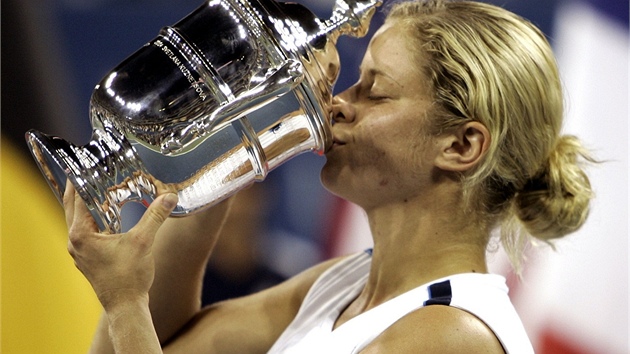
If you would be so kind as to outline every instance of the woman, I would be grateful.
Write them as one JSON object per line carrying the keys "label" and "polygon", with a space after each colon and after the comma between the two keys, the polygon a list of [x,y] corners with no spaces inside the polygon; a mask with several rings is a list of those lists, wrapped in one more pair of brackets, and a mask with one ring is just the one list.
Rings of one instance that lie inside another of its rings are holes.
{"label": "woman", "polygon": [[492,231],[500,227],[502,240],[518,268],[520,252],[530,234],[544,241],[575,231],[585,220],[591,195],[588,179],[577,165],[578,158],[585,155],[576,138],[559,135],[562,121],[562,94],[554,57],[543,35],[530,23],[500,8],[476,2],[417,1],[398,4],[392,8],[383,27],[374,35],[360,68],[360,80],[333,100],[333,143],[321,174],[322,183],[332,192],[361,206],[367,213],[374,240],[373,251],[327,261],[275,287],[247,297],[222,302],[200,310],[199,297],[204,266],[216,240],[228,203],[224,203],[203,214],[164,222],[177,198],[166,194],[155,201],[135,228],[123,235],[100,235],[83,204],[70,189],[64,199],[70,234],[69,249],[78,267],[92,284],[105,312],[92,348],[94,352],[131,352],[163,352],[272,353],[308,352],[373,353],[435,352],[444,353],[532,353],[531,345],[508,298],[504,279],[487,273],[485,255]]}

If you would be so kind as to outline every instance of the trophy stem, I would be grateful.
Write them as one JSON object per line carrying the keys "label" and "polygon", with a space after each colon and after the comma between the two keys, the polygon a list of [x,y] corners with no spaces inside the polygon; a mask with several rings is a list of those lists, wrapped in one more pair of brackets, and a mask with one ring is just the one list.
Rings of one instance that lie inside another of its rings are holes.
{"label": "trophy stem", "polygon": [[67,182],[70,181],[87,206],[100,230],[116,233],[121,231],[120,214],[123,204],[129,201],[136,201],[148,205],[156,196],[157,189],[150,174],[146,172],[134,150],[122,135],[109,126],[102,129],[95,129],[91,141],[86,145],[78,147],[60,138],[51,136],[32,130],[26,133],[26,140],[40,169],[57,198],[62,204]]}

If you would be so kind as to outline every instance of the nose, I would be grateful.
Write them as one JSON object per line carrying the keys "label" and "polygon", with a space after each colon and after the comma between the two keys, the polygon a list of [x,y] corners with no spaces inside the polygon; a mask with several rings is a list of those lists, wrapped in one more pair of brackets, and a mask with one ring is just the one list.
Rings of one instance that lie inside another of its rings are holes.
{"label": "nose", "polygon": [[332,103],[333,120],[333,124],[338,123],[350,123],[354,121],[355,117],[355,109],[354,107],[345,96],[346,92],[344,92],[334,97],[333,98]]}

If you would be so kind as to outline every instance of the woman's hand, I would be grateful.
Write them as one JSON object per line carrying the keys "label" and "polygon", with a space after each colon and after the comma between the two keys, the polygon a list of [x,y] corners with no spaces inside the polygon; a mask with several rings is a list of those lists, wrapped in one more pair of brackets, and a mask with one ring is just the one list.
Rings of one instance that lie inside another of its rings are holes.
{"label": "woman's hand", "polygon": [[110,307],[130,301],[136,301],[140,299],[148,300],[148,292],[153,282],[155,271],[155,266],[152,249],[155,234],[177,204],[177,195],[169,193],[159,196],[149,207],[141,219],[129,232],[121,234],[100,233],[96,224],[83,201],[75,192],[72,184],[68,183],[64,197],[64,204],[66,220],[69,230],[68,250],[73,258],[77,267],[90,282],[99,300],[107,311]]}

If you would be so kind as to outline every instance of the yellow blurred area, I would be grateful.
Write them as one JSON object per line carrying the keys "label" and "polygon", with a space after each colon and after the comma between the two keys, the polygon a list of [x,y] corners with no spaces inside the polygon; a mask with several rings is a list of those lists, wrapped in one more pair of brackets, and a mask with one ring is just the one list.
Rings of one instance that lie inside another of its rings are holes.
{"label": "yellow blurred area", "polygon": [[10,354],[57,353],[70,354],[87,352],[101,312],[101,308],[88,282],[76,268],[67,250],[67,232],[62,208],[36,167],[14,148],[6,138],[1,140],[1,189],[1,222],[0,226],[1,248],[1,335],[0,352]]}

